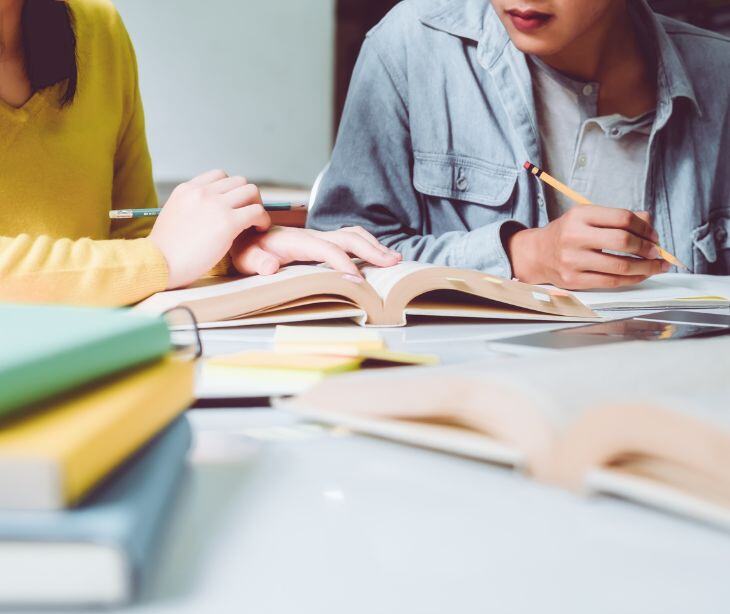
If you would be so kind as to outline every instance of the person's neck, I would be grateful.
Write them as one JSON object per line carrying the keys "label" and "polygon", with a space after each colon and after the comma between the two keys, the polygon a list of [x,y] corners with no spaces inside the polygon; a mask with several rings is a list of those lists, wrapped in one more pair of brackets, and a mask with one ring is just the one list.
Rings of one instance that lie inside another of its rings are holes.
{"label": "person's neck", "polygon": [[617,65],[634,58],[638,45],[628,9],[624,1],[612,5],[604,16],[596,22],[595,26],[576,39],[569,45],[553,55],[541,56],[540,59],[560,72],[584,81],[599,81]]}
{"label": "person's neck", "polygon": [[22,55],[22,31],[21,22],[22,20],[23,0],[0,0],[0,61],[6,61],[10,59],[15,59]]}
{"label": "person's neck", "polygon": [[601,86],[599,101],[599,114],[620,113],[630,117],[637,116],[655,108],[656,102],[655,78],[651,74],[651,63],[642,50],[627,4],[619,1],[593,28],[560,52],[553,55],[539,57],[543,62],[566,75],[583,81],[598,82]]}

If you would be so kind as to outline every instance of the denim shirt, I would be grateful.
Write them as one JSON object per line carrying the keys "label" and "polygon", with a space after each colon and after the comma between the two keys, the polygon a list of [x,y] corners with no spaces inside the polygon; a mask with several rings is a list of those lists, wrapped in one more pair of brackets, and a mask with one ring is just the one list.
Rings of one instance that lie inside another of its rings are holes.
{"label": "denim shirt", "polygon": [[[513,275],[501,238],[506,224],[539,227],[549,223],[544,185],[521,168],[526,160],[542,165],[541,147],[528,58],[515,47],[488,0],[404,0],[367,36],[356,68],[331,164],[322,181],[309,224],[318,230],[360,225],[376,235],[384,244],[400,251],[406,259],[482,270],[506,277]],[[637,15],[655,50],[658,94],[656,116],[651,131],[645,174],[644,209],[652,213],[661,244],[697,273],[730,274],[730,39],[654,14],[643,0],[634,0]]]}

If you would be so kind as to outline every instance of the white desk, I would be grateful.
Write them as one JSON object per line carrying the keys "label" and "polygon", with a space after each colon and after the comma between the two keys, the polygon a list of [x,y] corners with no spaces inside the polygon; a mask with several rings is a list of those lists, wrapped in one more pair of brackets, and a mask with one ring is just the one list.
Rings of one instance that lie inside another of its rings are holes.
{"label": "white desk", "polygon": [[[136,613],[369,614],[571,613],[726,614],[730,609],[730,535],[623,502],[604,498],[588,500],[535,483],[506,469],[359,436],[341,435],[304,424],[290,415],[270,410],[191,411],[197,439],[190,472],[163,546],[158,572],[151,580],[142,601],[129,610]],[[384,331],[391,346],[439,353],[447,363],[490,354],[484,341],[520,331],[544,330],[544,324],[421,324],[416,327]],[[267,346],[272,329],[252,329],[233,333],[222,331],[205,333],[209,354]]]}
{"label": "white desk", "polygon": [[567,613],[726,614],[730,606],[730,535],[619,501],[607,499],[584,500],[562,491],[536,484],[505,469],[358,436],[336,436],[327,431],[300,426],[296,418],[269,410],[190,412],[199,443],[177,512],[164,542],[159,570],[142,601],[130,610],[136,613],[372,614]]}

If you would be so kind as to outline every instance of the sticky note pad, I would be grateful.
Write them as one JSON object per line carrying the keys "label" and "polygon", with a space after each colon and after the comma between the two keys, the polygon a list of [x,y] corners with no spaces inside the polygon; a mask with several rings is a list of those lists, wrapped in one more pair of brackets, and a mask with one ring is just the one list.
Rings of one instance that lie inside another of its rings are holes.
{"label": "sticky note pad", "polygon": [[254,369],[284,371],[301,371],[316,372],[326,374],[356,370],[362,362],[362,358],[349,356],[325,355],[312,355],[308,354],[265,351],[251,351],[237,354],[220,356],[212,358],[207,361],[207,366],[241,369]]}

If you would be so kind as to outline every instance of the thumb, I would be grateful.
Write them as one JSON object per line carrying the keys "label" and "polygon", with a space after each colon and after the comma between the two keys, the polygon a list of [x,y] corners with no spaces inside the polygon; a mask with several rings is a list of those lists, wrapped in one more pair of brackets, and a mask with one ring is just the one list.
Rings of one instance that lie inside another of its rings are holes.
{"label": "thumb", "polygon": [[280,268],[279,260],[273,255],[267,252],[257,245],[249,245],[243,249],[233,257],[233,263],[236,269],[241,273],[245,275],[271,275],[277,273]]}

